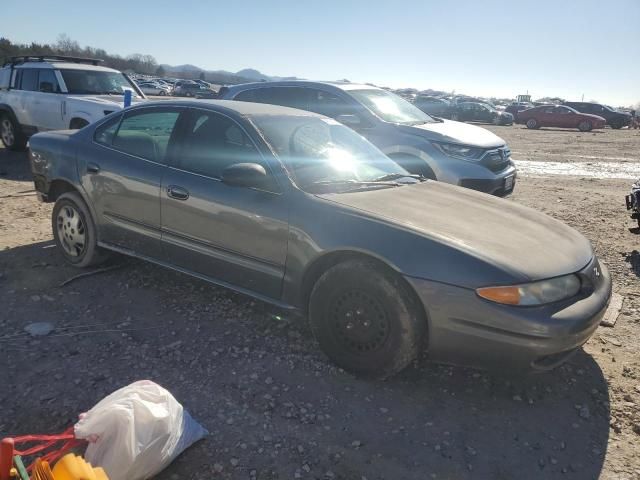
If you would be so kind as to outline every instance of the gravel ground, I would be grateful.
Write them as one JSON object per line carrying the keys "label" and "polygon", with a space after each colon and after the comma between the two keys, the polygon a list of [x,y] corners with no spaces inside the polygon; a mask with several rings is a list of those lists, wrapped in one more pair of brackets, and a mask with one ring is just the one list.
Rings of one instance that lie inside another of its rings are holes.
{"label": "gravel ground", "polygon": [[[634,225],[624,211],[623,198],[628,189],[628,180],[569,177],[520,177],[512,199],[557,217],[585,234],[613,273],[615,291],[625,296],[623,311],[614,329],[601,327],[581,351],[562,367],[547,374],[519,378],[430,363],[426,355],[403,373],[385,382],[361,381],[332,366],[320,352],[304,320],[198,280],[148,264],[119,257],[112,262],[119,268],[59,286],[79,272],[66,265],[52,246],[49,205],[39,204],[31,194],[26,156],[0,150],[0,380],[0,435],[62,431],[109,392],[138,379],[152,379],[170,390],[211,433],[175,461],[158,479],[451,479],[640,479],[640,287],[639,237],[630,230]],[[508,141],[516,159],[577,162],[579,156],[640,162],[640,132],[608,130],[594,133],[489,126]],[[23,337],[23,327],[37,321],[53,322],[55,330],[46,337]]]}

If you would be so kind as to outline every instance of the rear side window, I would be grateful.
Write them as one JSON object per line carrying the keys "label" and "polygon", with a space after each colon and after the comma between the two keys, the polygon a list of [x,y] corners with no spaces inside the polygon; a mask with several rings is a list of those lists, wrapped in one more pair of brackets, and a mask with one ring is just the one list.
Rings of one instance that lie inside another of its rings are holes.
{"label": "rear side window", "polygon": [[119,115],[101,125],[95,130],[94,135],[94,140],[98,143],[109,146],[111,146],[114,138],[119,126],[122,115]]}
{"label": "rear side window", "polygon": [[0,90],[6,90],[9,88],[11,77],[11,69],[9,68],[1,68],[0,71]]}
{"label": "rear side window", "polygon": [[351,114],[356,114],[355,110],[343,99],[331,93],[322,90],[312,89],[308,89],[310,94],[308,110],[317,113],[330,117],[335,118],[340,115]]}
{"label": "rear side window", "polygon": [[308,110],[309,94],[309,89],[298,87],[265,87],[241,92],[234,98],[235,100],[284,106],[299,109]]}
{"label": "rear side window", "polygon": [[38,91],[48,93],[59,93],[60,91],[59,85],[54,71],[49,69],[39,69],[38,84]]}
{"label": "rear side window", "polygon": [[180,114],[179,110],[156,109],[146,110],[140,112],[136,111],[130,113],[124,117],[112,141],[112,146],[125,153],[160,163],[166,163],[168,145]]}
{"label": "rear side window", "polygon": [[22,70],[22,76],[20,88],[21,90],[32,91],[38,91],[37,85],[38,77],[38,69],[30,68],[26,68]]}

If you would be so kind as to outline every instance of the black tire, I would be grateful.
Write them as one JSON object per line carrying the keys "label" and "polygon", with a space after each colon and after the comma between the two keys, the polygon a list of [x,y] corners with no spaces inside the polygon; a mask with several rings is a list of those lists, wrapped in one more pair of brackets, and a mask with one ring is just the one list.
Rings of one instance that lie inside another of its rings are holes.
{"label": "black tire", "polygon": [[89,122],[84,119],[78,118],[73,118],[70,123],[69,128],[73,130],[78,130],[83,128],[88,125],[89,125]]}
{"label": "black tire", "polygon": [[526,124],[527,128],[531,129],[535,129],[539,128],[539,126],[537,120],[533,118],[531,118],[527,120]]}
{"label": "black tire", "polygon": [[588,132],[592,130],[592,124],[590,121],[586,120],[579,122],[578,129],[582,132]]}
{"label": "black tire", "polygon": [[98,265],[107,259],[108,254],[97,245],[96,227],[87,206],[81,196],[76,192],[67,192],[60,196],[55,203],[52,214],[52,228],[55,242],[67,262],[77,267],[82,268]]}
{"label": "black tire", "polygon": [[166,94],[167,93],[163,90],[160,90],[158,93],[159,96],[165,96]]}
{"label": "black tire", "polygon": [[423,342],[426,331],[426,322],[411,294],[398,278],[377,267],[374,263],[364,260],[349,260],[332,267],[321,276],[313,288],[309,304],[309,318],[312,331],[322,350],[335,364],[354,374],[370,378],[386,378],[404,369],[415,359]]}
{"label": "black tire", "polygon": [[610,125],[611,128],[614,129],[620,129],[625,126],[624,121],[620,120],[621,121],[613,121]]}
{"label": "black tire", "polygon": [[5,147],[12,151],[23,151],[26,149],[27,141],[27,137],[23,134],[21,129],[9,114],[0,114],[0,138]]}
{"label": "black tire", "polygon": [[451,113],[450,118],[453,121],[459,121],[459,116],[458,114],[454,112],[455,113]]}
{"label": "black tire", "polygon": [[410,173],[421,175],[430,180],[437,180],[436,175],[430,167],[424,160],[412,155],[402,154],[392,154],[388,156],[390,158]]}

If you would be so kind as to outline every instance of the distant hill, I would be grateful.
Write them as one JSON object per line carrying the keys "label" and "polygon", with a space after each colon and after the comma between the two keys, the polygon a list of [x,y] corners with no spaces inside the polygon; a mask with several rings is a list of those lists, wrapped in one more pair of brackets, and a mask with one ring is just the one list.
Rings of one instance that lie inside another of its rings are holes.
{"label": "distant hill", "polygon": [[280,77],[267,75],[255,69],[248,68],[240,70],[236,73],[223,70],[205,70],[190,64],[179,65],[175,66],[163,64],[161,66],[167,76],[189,79],[201,78],[203,74],[205,80],[214,84],[235,84],[262,81],[287,80],[294,80],[298,77]]}

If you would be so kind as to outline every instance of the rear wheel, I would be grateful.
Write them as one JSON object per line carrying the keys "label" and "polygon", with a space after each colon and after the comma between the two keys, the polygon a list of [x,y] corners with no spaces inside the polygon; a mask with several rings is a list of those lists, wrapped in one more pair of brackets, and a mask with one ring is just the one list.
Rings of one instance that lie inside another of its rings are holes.
{"label": "rear wheel", "polygon": [[349,260],[332,267],[320,277],[312,291],[309,306],[309,319],[313,333],[326,355],[339,366],[355,374],[375,378],[385,378],[402,370],[415,359],[426,332],[426,322],[408,289],[398,278],[366,260]]}
{"label": "rear wheel", "polygon": [[528,120],[527,120],[526,124],[527,128],[532,129],[540,128],[539,127],[537,120],[533,118],[532,118]]}
{"label": "rear wheel", "polygon": [[27,143],[27,139],[23,134],[20,128],[12,119],[9,115],[5,114],[0,115],[0,138],[7,149],[14,151],[21,151],[25,150]]}
{"label": "rear wheel", "polygon": [[584,120],[586,121],[581,121],[578,126],[578,129],[583,132],[587,132],[592,130],[592,124],[590,121]]}
{"label": "rear wheel", "polygon": [[57,199],[52,212],[52,226],[55,242],[65,258],[70,264],[81,268],[98,265],[106,260],[107,256],[106,252],[98,247],[97,241],[96,228],[87,206],[80,195],[75,192],[66,192]]}

